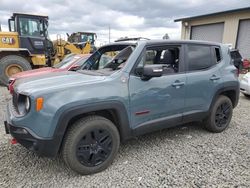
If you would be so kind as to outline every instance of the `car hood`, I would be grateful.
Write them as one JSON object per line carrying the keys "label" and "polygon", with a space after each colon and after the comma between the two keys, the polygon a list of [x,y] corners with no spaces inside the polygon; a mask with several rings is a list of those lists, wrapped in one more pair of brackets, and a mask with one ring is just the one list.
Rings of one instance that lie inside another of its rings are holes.
{"label": "car hood", "polygon": [[14,79],[29,77],[38,75],[43,74],[44,74],[52,72],[56,72],[63,71],[63,70],[55,68],[48,67],[44,67],[44,68],[35,69],[33,70],[25,71],[15,74],[11,76],[10,80],[16,80]]}
{"label": "car hood", "polygon": [[14,90],[20,93],[28,94],[41,91],[60,90],[64,90],[71,87],[77,87],[86,84],[92,84],[96,82],[99,82],[105,79],[105,76],[100,76],[86,75],[81,73],[69,71],[65,71],[63,72],[49,73],[45,75],[43,75],[27,78],[18,79],[15,83],[14,86]]}

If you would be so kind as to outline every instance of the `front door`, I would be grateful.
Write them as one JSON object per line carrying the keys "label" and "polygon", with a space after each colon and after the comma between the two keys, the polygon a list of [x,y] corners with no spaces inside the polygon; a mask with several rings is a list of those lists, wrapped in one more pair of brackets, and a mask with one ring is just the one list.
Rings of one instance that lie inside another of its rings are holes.
{"label": "front door", "polygon": [[129,83],[131,118],[131,124],[136,133],[140,134],[147,131],[162,128],[168,127],[181,122],[182,120],[182,110],[184,106],[185,96],[185,92],[186,76],[183,71],[183,67],[182,65],[183,61],[182,54],[183,54],[181,46],[159,46],[157,47],[149,47],[145,49],[138,62],[137,67],[142,67],[149,64],[162,64],[166,67],[168,67],[161,77],[155,77],[150,79],[146,81],[141,79],[141,75],[135,72],[131,74],[129,79]]}
{"label": "front door", "polygon": [[45,39],[44,32],[43,23],[39,18],[19,17],[18,20],[19,20],[19,24],[18,29],[19,27],[20,44],[20,48],[27,48],[30,52],[32,54],[44,54],[45,52]]}

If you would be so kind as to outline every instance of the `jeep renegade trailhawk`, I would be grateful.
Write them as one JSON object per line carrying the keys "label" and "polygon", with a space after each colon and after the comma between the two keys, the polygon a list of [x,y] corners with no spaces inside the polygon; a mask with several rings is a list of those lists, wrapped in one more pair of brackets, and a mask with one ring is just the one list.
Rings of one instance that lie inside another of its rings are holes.
{"label": "jeep renegade trailhawk", "polygon": [[[189,122],[202,121],[206,129],[212,132],[221,132],[227,128],[230,122],[234,107],[238,104],[239,92],[239,85],[236,69],[232,63],[228,47],[217,43],[193,41],[150,40],[134,43],[116,43],[101,47],[98,51],[91,55],[81,70],[49,74],[45,76],[28,79],[20,79],[14,86],[13,100],[9,102],[7,112],[7,119],[5,123],[6,133],[10,133],[19,143],[43,156],[53,157],[61,153],[66,164],[75,171],[81,174],[89,174],[98,172],[108,167],[116,155],[121,141],[149,132]],[[102,56],[113,54],[113,60],[105,64],[99,63]]]}

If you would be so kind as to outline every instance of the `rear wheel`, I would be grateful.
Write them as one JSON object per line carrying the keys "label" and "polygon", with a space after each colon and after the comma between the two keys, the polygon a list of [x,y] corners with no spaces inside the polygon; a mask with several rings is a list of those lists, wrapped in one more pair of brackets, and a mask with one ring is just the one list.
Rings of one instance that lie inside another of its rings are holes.
{"label": "rear wheel", "polygon": [[10,55],[6,56],[1,59],[0,60],[0,83],[4,85],[8,85],[8,81],[9,77],[10,77],[15,74],[19,72],[26,71],[26,70],[30,70],[32,69],[30,64],[28,60],[21,56],[15,55]]}
{"label": "rear wheel", "polygon": [[205,120],[205,128],[210,131],[213,132],[218,133],[224,131],[228,126],[231,120],[233,111],[233,106],[231,100],[226,96],[219,96],[219,97],[214,104],[210,112],[210,113],[209,117]]}
{"label": "rear wheel", "polygon": [[99,172],[107,168],[112,162],[118,151],[120,140],[119,134],[117,129],[113,123],[109,120],[100,116],[90,116],[85,118],[81,119],[74,123],[67,133],[63,144],[62,153],[63,158],[65,162],[70,168],[78,173],[86,175]]}

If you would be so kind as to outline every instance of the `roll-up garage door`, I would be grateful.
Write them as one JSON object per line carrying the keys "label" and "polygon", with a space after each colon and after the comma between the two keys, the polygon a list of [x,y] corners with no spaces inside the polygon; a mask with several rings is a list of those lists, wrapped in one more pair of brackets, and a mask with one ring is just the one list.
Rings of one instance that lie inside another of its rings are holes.
{"label": "roll-up garage door", "polygon": [[191,29],[191,39],[194,40],[203,40],[207,41],[220,42],[221,44],[223,37],[224,27],[224,23],[215,23],[217,24],[200,25],[196,26],[192,26]]}
{"label": "roll-up garage door", "polygon": [[246,19],[248,20],[241,20],[239,23],[238,35],[237,39],[237,43],[236,48],[239,49],[240,52],[243,58],[250,58],[250,19]]}

